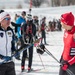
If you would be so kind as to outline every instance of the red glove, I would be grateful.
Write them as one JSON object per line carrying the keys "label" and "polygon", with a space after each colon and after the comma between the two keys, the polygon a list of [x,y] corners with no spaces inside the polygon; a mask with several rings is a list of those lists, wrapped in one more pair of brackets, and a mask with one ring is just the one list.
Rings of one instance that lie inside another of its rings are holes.
{"label": "red glove", "polygon": [[71,65],[75,63],[75,56],[70,60],[67,62]]}
{"label": "red glove", "polygon": [[68,64],[64,64],[62,67],[63,70],[66,71],[68,67]]}

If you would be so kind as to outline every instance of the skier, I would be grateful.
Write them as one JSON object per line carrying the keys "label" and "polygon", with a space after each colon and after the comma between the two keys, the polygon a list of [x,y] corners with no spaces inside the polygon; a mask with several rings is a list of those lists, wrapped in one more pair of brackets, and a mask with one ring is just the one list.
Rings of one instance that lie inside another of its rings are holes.
{"label": "skier", "polygon": [[[16,24],[19,24],[20,26],[19,25],[16,29],[16,25],[15,28],[16,30],[17,28],[16,34],[17,32],[17,36],[21,43],[21,47],[22,47],[24,43],[23,42],[22,36],[21,33],[21,26],[23,23],[26,23],[26,18],[25,20],[26,12],[24,11],[22,11],[21,16],[19,16],[16,20]],[[20,60],[20,56],[18,56],[17,59]]]}
{"label": "skier", "polygon": [[46,30],[46,25],[45,20],[46,22],[46,18],[45,16],[42,20],[42,21],[40,29],[41,35],[42,37],[41,44],[43,39],[44,39],[44,44],[47,45],[46,40],[46,35],[45,28]]}
{"label": "skier", "polygon": [[[17,24],[21,24],[26,23],[26,18],[25,20],[26,12],[24,10],[21,14],[21,16],[17,18],[16,23]],[[17,34],[18,38],[22,41],[22,40],[21,36],[22,38],[21,33],[21,26],[17,27]]]}
{"label": "skier", "polygon": [[20,16],[21,15],[15,14],[14,20],[16,21]]}
{"label": "skier", "polygon": [[[28,14],[28,16],[27,16],[27,23],[26,24],[22,25],[22,32],[25,35],[23,37],[25,41],[24,41],[24,44],[26,44],[26,46],[33,43],[33,38],[35,36],[36,33],[36,28],[35,25],[33,24],[33,21],[32,21],[32,15]],[[28,59],[28,72],[30,72],[33,69],[31,68],[32,67],[32,58],[33,58],[33,46],[29,48],[27,53],[27,50],[23,51],[23,55],[22,55],[21,70],[22,70],[22,73],[25,70],[25,60],[26,60],[26,57],[27,55],[30,55],[28,56],[30,58]],[[27,54],[28,53],[28,54]]]}
{"label": "skier", "polygon": [[[0,75],[16,75],[15,72],[15,66],[13,60],[11,59],[11,55],[14,50],[15,50],[14,44],[13,40],[14,41],[13,37],[14,39],[14,36],[12,28],[10,28],[10,25],[9,27],[11,18],[10,16],[7,12],[3,11],[4,12],[0,12]],[[3,61],[4,61],[4,62],[3,63]]]}
{"label": "skier", "polygon": [[73,16],[72,12],[68,12],[70,13],[65,13],[61,15],[61,19],[59,20],[61,20],[61,24],[64,29],[65,29],[64,34],[64,39],[63,37],[64,41],[64,48],[60,61],[62,65],[60,67],[59,75],[67,75],[69,74],[65,71],[68,69],[74,73],[75,75],[75,32],[74,19],[74,14]]}

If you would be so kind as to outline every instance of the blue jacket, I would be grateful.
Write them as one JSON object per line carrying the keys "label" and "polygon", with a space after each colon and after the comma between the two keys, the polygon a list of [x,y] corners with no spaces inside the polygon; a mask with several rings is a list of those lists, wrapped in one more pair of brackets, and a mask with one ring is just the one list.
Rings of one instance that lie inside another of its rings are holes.
{"label": "blue jacket", "polygon": [[[20,16],[16,21],[16,24],[19,24],[26,23],[26,20]],[[21,36],[21,26],[19,27],[17,27],[17,35],[19,39]]]}

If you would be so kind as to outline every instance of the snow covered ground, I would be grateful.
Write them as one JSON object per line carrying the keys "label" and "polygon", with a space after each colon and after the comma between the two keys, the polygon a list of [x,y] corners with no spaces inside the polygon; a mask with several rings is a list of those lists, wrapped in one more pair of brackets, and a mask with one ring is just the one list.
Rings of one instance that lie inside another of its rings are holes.
{"label": "snow covered ground", "polygon": [[[36,72],[27,73],[25,72],[21,73],[21,68],[20,64],[21,66],[21,61],[19,60],[15,60],[15,63],[16,67],[15,65],[16,70],[16,74],[19,75],[26,75],[24,74],[29,75],[36,75],[34,74],[39,75],[58,75],[59,71],[59,63],[46,53],[45,53],[42,55],[37,54],[36,49],[35,47],[34,49],[33,62],[32,67],[35,71]],[[56,57],[58,61],[60,59],[63,48],[63,39],[62,41],[63,37],[63,31],[56,31],[54,32],[48,32],[48,34],[46,34],[47,38],[47,43],[50,45],[46,45],[46,47],[53,55],[54,57],[55,55],[55,59]],[[26,62],[26,66],[25,66],[27,69],[28,61],[26,61]]]}
{"label": "snow covered ground", "polygon": [[[45,53],[42,55],[38,55],[36,52],[36,48],[34,48],[33,62],[32,67],[32,68],[37,71],[29,73],[24,72],[21,74],[21,61],[19,60],[14,59],[16,60],[14,60],[15,62],[16,75],[25,75],[25,74],[28,75],[58,75],[59,71],[59,63],[46,53]],[[53,32],[48,32],[47,37],[47,43],[50,45],[45,47],[57,58],[58,61],[60,58],[62,53],[63,47],[63,31],[57,31]],[[61,14],[67,12],[73,12],[74,16],[75,14],[75,6],[64,6],[66,7],[61,7],[47,8],[41,8],[35,9],[37,8],[32,9],[32,14],[36,15],[37,14],[41,19],[42,16],[46,16],[48,21],[54,18],[58,18],[56,19],[60,18]],[[14,10],[10,9],[6,9],[6,11],[9,11],[13,19],[15,14],[16,13],[20,12],[24,10],[27,12],[28,12],[28,9],[24,9],[18,10],[20,9],[15,10],[14,8]],[[26,60],[26,69],[27,67],[28,62]]]}

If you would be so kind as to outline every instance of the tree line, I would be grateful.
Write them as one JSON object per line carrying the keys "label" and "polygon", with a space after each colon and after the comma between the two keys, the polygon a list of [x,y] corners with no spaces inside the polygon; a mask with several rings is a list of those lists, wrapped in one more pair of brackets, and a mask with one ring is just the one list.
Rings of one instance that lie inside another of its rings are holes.
{"label": "tree line", "polygon": [[75,5],[75,0],[32,0],[32,5],[36,7],[40,7],[40,5],[44,3],[48,3],[48,6],[53,6],[51,7],[58,6],[64,6]]}

